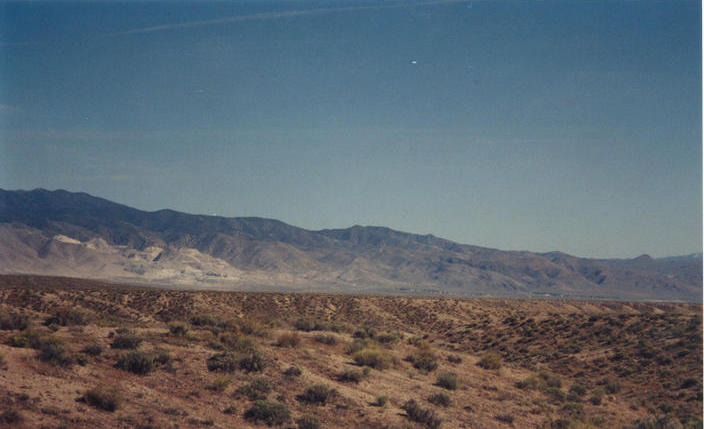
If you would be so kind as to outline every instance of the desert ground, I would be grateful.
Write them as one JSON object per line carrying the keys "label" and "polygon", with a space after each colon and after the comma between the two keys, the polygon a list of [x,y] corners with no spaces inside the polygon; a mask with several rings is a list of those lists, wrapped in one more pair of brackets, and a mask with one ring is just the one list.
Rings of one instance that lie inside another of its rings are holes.
{"label": "desert ground", "polygon": [[273,293],[188,291],[117,285],[70,278],[26,276],[0,276],[0,426],[24,428],[185,428],[194,427],[237,428],[273,426],[291,428],[605,428],[655,428],[702,427],[702,306],[698,304],[473,299]]}

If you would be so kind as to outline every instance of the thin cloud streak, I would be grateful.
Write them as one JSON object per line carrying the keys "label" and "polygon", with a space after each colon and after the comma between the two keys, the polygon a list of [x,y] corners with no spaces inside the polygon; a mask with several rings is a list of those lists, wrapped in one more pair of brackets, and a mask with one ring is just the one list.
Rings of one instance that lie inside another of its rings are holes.
{"label": "thin cloud streak", "polygon": [[461,3],[465,3],[472,0],[438,0],[432,1],[413,3],[408,3],[389,5],[355,6],[336,8],[323,8],[303,10],[296,10],[284,12],[270,12],[236,16],[206,20],[188,22],[173,24],[167,24],[140,28],[119,32],[111,33],[107,36],[131,35],[134,34],[142,34],[175,29],[191,28],[216,24],[231,23],[250,21],[278,19],[294,17],[319,15],[333,13],[350,12],[367,10],[396,9],[400,8],[429,6]]}

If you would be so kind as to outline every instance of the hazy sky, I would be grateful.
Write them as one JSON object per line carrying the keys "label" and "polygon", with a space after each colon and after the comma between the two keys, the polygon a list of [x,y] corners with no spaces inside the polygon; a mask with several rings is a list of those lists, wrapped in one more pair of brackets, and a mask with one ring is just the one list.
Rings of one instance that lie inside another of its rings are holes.
{"label": "hazy sky", "polygon": [[0,187],[5,189],[60,188],[88,193],[147,210],[170,208],[193,213],[270,217],[310,229],[379,224],[415,233],[430,233],[459,242],[507,249],[560,250],[580,256],[621,257],[674,255],[702,251],[701,11],[700,1],[306,1],[239,1],[209,2],[0,2]]}

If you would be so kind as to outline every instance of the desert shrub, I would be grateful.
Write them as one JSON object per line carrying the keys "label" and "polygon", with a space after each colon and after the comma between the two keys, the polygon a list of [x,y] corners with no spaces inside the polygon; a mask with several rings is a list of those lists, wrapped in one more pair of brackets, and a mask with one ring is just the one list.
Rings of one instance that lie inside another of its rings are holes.
{"label": "desert shrub", "polygon": [[336,396],[337,392],[326,385],[322,384],[318,384],[312,386],[308,388],[301,394],[297,397],[299,401],[319,405],[324,405],[335,396]]}
{"label": "desert shrub", "polygon": [[544,394],[554,402],[563,402],[567,399],[565,393],[557,387],[544,387],[542,390]]}
{"label": "desert shrub", "polygon": [[614,394],[619,392],[621,388],[621,386],[619,382],[615,380],[610,380],[605,383],[604,388],[607,394]]}
{"label": "desert shrub", "polygon": [[560,378],[553,374],[547,371],[542,371],[539,373],[539,377],[544,380],[545,384],[549,387],[553,387],[560,388],[562,385]]}
{"label": "desert shrub", "polygon": [[506,413],[496,414],[495,418],[500,421],[505,423],[512,424],[514,420],[514,416],[510,414]]}
{"label": "desert shrub", "polygon": [[589,402],[593,404],[594,405],[601,405],[603,396],[604,396],[605,392],[603,388],[598,388],[593,391],[592,394],[589,399]]}
{"label": "desert shrub", "polygon": [[447,358],[448,361],[452,363],[458,364],[462,362],[462,358],[460,356],[454,355],[448,355]]}
{"label": "desert shrub", "polygon": [[115,389],[109,389],[102,387],[96,387],[84,393],[84,399],[87,404],[105,411],[109,411],[112,412],[118,409],[121,401],[119,392]]}
{"label": "desert shrub", "polygon": [[4,367],[6,363],[6,361],[5,357],[1,352],[0,355],[0,367]]}
{"label": "desert shrub", "polygon": [[88,356],[82,353],[78,353],[74,355],[73,354],[73,359],[77,364],[81,366],[85,366],[88,362],[89,361]]}
{"label": "desert shrub", "polygon": [[387,404],[389,399],[387,395],[378,395],[374,403],[372,405],[379,407],[383,407]]}
{"label": "desert shrub", "polygon": [[361,366],[367,366],[378,370],[382,370],[388,368],[390,364],[390,358],[385,354],[381,351],[377,349],[368,348],[357,352],[353,355],[354,362]]}
{"label": "desert shrub", "polygon": [[74,358],[68,353],[64,344],[60,339],[53,337],[47,337],[40,340],[37,349],[38,351],[37,358],[42,361],[51,363],[55,365],[66,366],[70,365],[74,363]]}
{"label": "desert shrub", "polygon": [[375,336],[375,340],[379,343],[382,344],[392,344],[398,342],[400,339],[400,335],[391,333],[380,333]]}
{"label": "desert shrub", "polygon": [[185,322],[179,321],[175,321],[168,324],[169,334],[177,336],[186,336],[189,331],[189,325]]}
{"label": "desert shrub", "polygon": [[246,335],[251,335],[259,337],[268,337],[270,334],[270,330],[268,326],[257,320],[252,318],[242,318],[238,323],[239,330]]}
{"label": "desert shrub", "polygon": [[425,372],[429,372],[433,371],[438,367],[437,358],[429,345],[421,344],[414,353],[406,357],[406,360],[412,363],[415,368]]}
{"label": "desert shrub", "polygon": [[23,348],[30,347],[36,349],[39,347],[39,344],[42,337],[40,333],[32,329],[27,329],[19,335],[15,335],[8,338],[8,345],[15,347]]}
{"label": "desert shrub", "polygon": [[333,335],[327,334],[319,334],[314,337],[315,341],[323,344],[330,345],[336,345],[338,342],[337,338]]}
{"label": "desert shrub", "polygon": [[569,388],[569,393],[572,398],[580,398],[586,395],[587,391],[586,387],[583,385],[579,383],[575,383]]}
{"label": "desert shrub", "polygon": [[284,333],[279,336],[277,340],[277,346],[282,347],[297,347],[300,342],[300,337],[295,333]]}
{"label": "desert shrub", "polygon": [[242,353],[236,353],[228,352],[218,353],[210,357],[207,361],[207,368],[211,371],[233,372],[238,369],[239,369],[249,372],[258,371],[262,371],[266,363],[265,359],[261,353],[255,350],[253,351]]}
{"label": "desert shrub", "polygon": [[534,376],[530,376],[522,380],[516,382],[516,387],[520,389],[527,390],[534,390],[539,388],[542,384],[540,379]]}
{"label": "desert shrub", "polygon": [[256,343],[253,339],[245,335],[229,333],[225,333],[220,336],[220,341],[227,349],[242,352],[253,350],[257,349]]}
{"label": "desert shrub", "polygon": [[137,349],[142,342],[142,338],[131,332],[126,332],[117,335],[113,339],[111,346],[111,348],[116,349]]}
{"label": "desert shrub", "polygon": [[190,321],[192,325],[201,327],[206,326],[217,326],[220,321],[215,316],[207,314],[202,314],[200,315],[196,315],[191,317]]}
{"label": "desert shrub", "polygon": [[102,354],[103,350],[102,346],[98,344],[92,344],[85,346],[81,351],[81,352],[91,356],[98,356]]}
{"label": "desert shrub", "polygon": [[676,420],[670,416],[664,416],[662,417],[655,417],[637,420],[632,429],[681,429],[683,426]]}
{"label": "desert shrub", "polygon": [[156,348],[152,353],[155,363],[161,365],[166,365],[170,364],[172,359],[170,351],[162,348]]}
{"label": "desert shrub", "polygon": [[697,385],[698,384],[698,380],[695,378],[688,378],[684,380],[683,381],[680,385],[680,389],[686,389]]}
{"label": "desert shrub", "polygon": [[55,310],[52,316],[46,319],[44,323],[47,326],[54,324],[62,326],[77,325],[86,325],[89,320],[89,316],[87,312],[81,309],[65,307],[60,307]]}
{"label": "desert shrub", "polygon": [[286,376],[291,377],[297,377],[301,375],[302,371],[297,367],[289,367],[282,373]]}
{"label": "desert shrub", "polygon": [[208,358],[206,363],[208,370],[212,371],[233,372],[238,368],[238,355],[228,352],[224,352],[222,353],[218,353]]}
{"label": "desert shrub", "polygon": [[250,382],[240,387],[235,392],[246,397],[250,400],[254,401],[255,400],[266,399],[266,395],[272,390],[271,384],[267,378],[261,377],[257,377]]}
{"label": "desert shrub", "polygon": [[338,377],[339,381],[345,382],[349,382],[358,383],[369,373],[369,367],[365,367],[363,371],[358,370],[354,369],[347,369],[341,373]]}
{"label": "desert shrub", "polygon": [[298,429],[321,429],[322,425],[316,417],[312,415],[305,415],[296,421]]}
{"label": "desert shrub", "polygon": [[0,312],[0,330],[22,330],[26,329],[29,325],[29,318],[26,314],[20,313],[12,313]]}
{"label": "desert shrub", "polygon": [[457,389],[459,381],[458,377],[455,373],[451,372],[443,372],[437,376],[436,384],[439,386],[449,390],[453,390]]}
{"label": "desert shrub", "polygon": [[411,399],[402,404],[401,409],[407,412],[407,417],[412,421],[422,424],[431,429],[439,428],[441,423],[441,419],[437,417],[436,413],[431,409],[423,409],[415,400]]}
{"label": "desert shrub", "polygon": [[264,400],[257,400],[251,408],[246,411],[244,415],[245,419],[252,421],[261,421],[269,426],[278,425],[282,425],[290,419],[290,413],[287,407],[283,403]]}
{"label": "desert shrub", "polygon": [[295,330],[296,329],[302,331],[309,332],[314,330],[315,328],[315,323],[313,320],[304,318],[298,318],[294,323]]}
{"label": "desert shrub", "polygon": [[237,408],[234,406],[229,406],[223,410],[223,413],[226,414],[236,414],[237,412]]}
{"label": "desert shrub", "polygon": [[501,360],[499,355],[492,352],[490,352],[483,355],[477,364],[482,368],[486,369],[495,370],[501,368]]}
{"label": "desert shrub", "polygon": [[241,357],[238,363],[240,369],[249,372],[253,372],[262,371],[266,365],[266,360],[263,354],[255,350],[254,350],[247,353],[245,353],[243,357]]}
{"label": "desert shrub", "polygon": [[206,386],[206,389],[218,392],[222,392],[230,385],[231,381],[230,377],[226,375],[221,375],[216,378],[213,382]]}
{"label": "desert shrub", "polygon": [[0,413],[0,423],[5,423],[11,425],[17,424],[22,422],[23,418],[21,414],[16,410],[12,409],[8,409]]}
{"label": "desert shrub", "polygon": [[428,401],[433,404],[436,405],[446,407],[450,405],[451,403],[451,399],[449,395],[443,392],[439,392],[433,394],[428,397]]}
{"label": "desert shrub", "polygon": [[354,338],[363,339],[374,339],[376,336],[376,330],[372,327],[368,326],[364,326],[354,331],[352,335]]}
{"label": "desert shrub", "polygon": [[130,351],[120,357],[115,366],[117,368],[134,373],[139,375],[143,375],[147,374],[153,370],[155,366],[154,356],[150,353],[142,351]]}
{"label": "desert shrub", "polygon": [[358,339],[349,344],[345,346],[345,352],[352,355],[358,352],[371,346],[371,342],[366,339]]}

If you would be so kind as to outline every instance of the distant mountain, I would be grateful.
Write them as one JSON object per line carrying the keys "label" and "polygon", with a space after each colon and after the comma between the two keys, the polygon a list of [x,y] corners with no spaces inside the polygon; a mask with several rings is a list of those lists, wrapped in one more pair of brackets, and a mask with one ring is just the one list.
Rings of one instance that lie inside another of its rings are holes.
{"label": "distant mountain", "polygon": [[146,212],[83,193],[37,189],[32,191],[0,191],[0,273],[34,273],[197,288],[287,290],[356,293],[401,293],[431,295],[649,300],[673,300],[702,301],[702,255],[657,259],[645,255],[632,259],[584,259],[558,252],[540,253],[521,251],[506,251],[461,244],[429,235],[410,234],[383,227],[354,226],[350,228],[310,231],[275,220],[251,217],[233,218],[187,214],[171,210]]}

